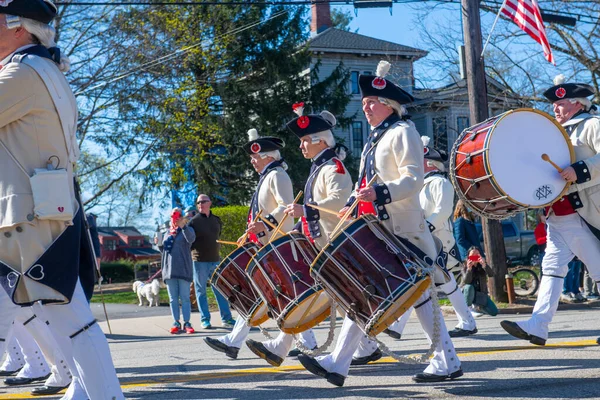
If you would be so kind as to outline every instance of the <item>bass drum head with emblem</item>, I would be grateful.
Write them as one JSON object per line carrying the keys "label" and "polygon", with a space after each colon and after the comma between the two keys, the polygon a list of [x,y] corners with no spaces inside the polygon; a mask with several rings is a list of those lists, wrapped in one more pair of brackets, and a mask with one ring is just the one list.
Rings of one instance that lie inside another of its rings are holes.
{"label": "bass drum head with emblem", "polygon": [[532,208],[545,206],[559,198],[568,184],[551,164],[541,158],[542,154],[547,154],[554,163],[564,168],[572,163],[570,142],[563,129],[557,126],[556,122],[544,114],[524,110],[514,112],[499,120],[488,142],[488,164],[494,176],[494,180],[501,190],[507,194],[513,201]]}
{"label": "bass drum head with emblem", "polygon": [[554,118],[538,110],[524,108],[506,112],[464,130],[459,136],[453,147],[450,159],[449,176],[458,195],[465,202],[479,215],[487,218],[504,219],[528,208],[541,208],[551,204],[562,196],[568,190],[568,184],[550,163],[542,159],[542,154],[547,154],[552,161],[562,168],[569,166],[575,161],[575,154],[568,135],[564,129]]}

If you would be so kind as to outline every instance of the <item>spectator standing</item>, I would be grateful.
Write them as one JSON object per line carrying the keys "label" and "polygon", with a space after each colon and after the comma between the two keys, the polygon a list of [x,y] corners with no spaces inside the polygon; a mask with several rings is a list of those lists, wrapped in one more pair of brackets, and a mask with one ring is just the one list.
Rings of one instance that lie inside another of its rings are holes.
{"label": "spectator standing", "polygon": [[[220,261],[220,254],[219,256],[220,245],[216,242],[220,237],[222,229],[222,223],[219,217],[211,213],[211,207],[212,203],[208,195],[204,194],[200,194],[197,199],[197,203],[198,213],[190,222],[189,226],[193,228],[196,238],[192,246],[193,272],[194,284],[197,302],[201,318],[201,325],[203,329],[211,329],[211,315],[209,309],[206,293],[207,289],[207,283]],[[214,291],[220,312],[223,327],[232,328],[235,322],[232,317],[228,302],[218,291]]]}
{"label": "spectator standing", "polygon": [[193,279],[193,264],[191,254],[191,247],[195,239],[195,233],[193,229],[187,225],[188,220],[184,217],[181,208],[174,208],[171,214],[171,219],[169,233],[164,239],[163,243],[162,264],[162,274],[164,282],[167,286],[170,302],[170,306],[174,322],[170,331],[173,335],[182,331],[182,326],[180,322],[180,311],[179,304],[181,300],[181,313],[184,321],[183,328],[187,333],[195,333],[190,321],[191,312],[190,291],[190,286]]}
{"label": "spectator standing", "polygon": [[462,272],[463,292],[466,301],[469,306],[475,306],[476,311],[481,311],[495,317],[499,313],[495,304],[489,296],[487,286],[487,276],[493,276],[493,270],[487,264],[484,258],[477,247],[473,246],[468,251],[466,260],[464,263]]}
{"label": "spectator standing", "polygon": [[583,281],[584,295],[587,300],[596,300],[600,298],[597,285],[591,277],[588,270],[588,266],[584,265],[584,276]]}
{"label": "spectator standing", "polygon": [[546,219],[543,208],[537,212],[536,218],[537,216],[537,224],[534,230],[534,236],[540,252],[540,265],[542,260],[545,253],[547,239],[546,238]]}
{"label": "spectator standing", "polygon": [[580,291],[580,278],[582,266],[582,262],[576,257],[568,264],[568,271],[564,279],[563,290],[559,300],[564,301],[562,302],[578,303],[586,301]]}
{"label": "spectator standing", "polygon": [[474,219],[472,214],[468,209],[462,200],[458,200],[454,212],[454,235],[461,260],[461,261],[466,262],[469,250],[472,247],[476,247],[482,255],[483,255],[477,230],[474,223]]}

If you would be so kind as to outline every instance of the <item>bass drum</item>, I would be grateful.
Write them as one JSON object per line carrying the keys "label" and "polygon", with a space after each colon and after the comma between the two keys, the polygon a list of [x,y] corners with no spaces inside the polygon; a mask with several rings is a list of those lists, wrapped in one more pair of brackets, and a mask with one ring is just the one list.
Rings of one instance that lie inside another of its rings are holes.
{"label": "bass drum", "polygon": [[546,154],[559,166],[566,167],[575,162],[575,154],[568,135],[564,129],[555,119],[538,110],[524,108],[506,112],[466,129],[460,134],[453,147],[450,159],[449,174],[457,194],[475,212],[485,218],[504,219],[529,208],[542,208],[550,205],[565,194],[569,185],[552,165],[541,158],[542,154]]}

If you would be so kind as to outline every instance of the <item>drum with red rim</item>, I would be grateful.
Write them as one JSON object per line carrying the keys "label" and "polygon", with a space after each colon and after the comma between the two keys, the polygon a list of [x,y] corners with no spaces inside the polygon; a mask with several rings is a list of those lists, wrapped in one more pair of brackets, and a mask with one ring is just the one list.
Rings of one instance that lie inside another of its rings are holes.
{"label": "drum with red rim", "polygon": [[251,241],[241,246],[225,257],[215,270],[210,280],[212,287],[219,291],[230,303],[233,308],[252,326],[257,326],[269,319],[267,307],[262,299],[258,294],[249,279],[245,271],[250,260],[258,251],[258,246]]}
{"label": "drum with red rim", "polygon": [[466,129],[460,134],[453,147],[450,162],[449,174],[456,191],[460,198],[478,214],[486,218],[503,219],[529,208],[540,208],[550,205],[566,193],[568,185],[553,166],[541,158],[542,154],[546,154],[558,165],[564,168],[572,164],[576,159],[569,137],[562,126],[550,116],[538,110],[524,108],[506,112]]}
{"label": "drum with red rim", "polygon": [[305,235],[293,231],[275,240],[261,248],[249,263],[246,271],[248,275],[268,306],[272,317],[278,324],[282,332],[293,334],[300,333],[320,323],[330,315],[331,299],[310,274],[310,266],[317,254],[316,249]]}
{"label": "drum with red rim", "polygon": [[387,231],[373,215],[364,215],[354,221],[332,239],[316,258],[310,272],[323,286],[327,292],[346,312],[349,318],[355,321],[367,335],[374,336],[383,331],[411,307],[431,284],[431,279],[427,273],[432,269],[420,259],[396,237]]}

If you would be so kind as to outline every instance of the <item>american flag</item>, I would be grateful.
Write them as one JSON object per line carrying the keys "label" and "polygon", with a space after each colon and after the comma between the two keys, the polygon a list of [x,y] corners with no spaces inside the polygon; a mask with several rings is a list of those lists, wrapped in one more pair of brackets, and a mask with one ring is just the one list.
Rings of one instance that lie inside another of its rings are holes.
{"label": "american flag", "polygon": [[504,6],[501,9],[502,13],[515,22],[519,27],[533,38],[537,42],[541,45],[546,59],[553,64],[555,64],[554,58],[549,44],[542,18],[538,4],[536,0],[505,0]]}

